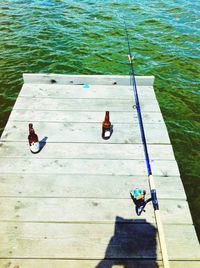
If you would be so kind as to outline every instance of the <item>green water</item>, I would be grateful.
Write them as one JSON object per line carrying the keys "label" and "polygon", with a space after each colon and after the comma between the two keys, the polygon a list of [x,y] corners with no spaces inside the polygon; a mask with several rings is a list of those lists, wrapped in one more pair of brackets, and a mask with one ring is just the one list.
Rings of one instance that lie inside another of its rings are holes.
{"label": "green water", "polygon": [[22,84],[22,73],[26,72],[37,73],[41,72],[71,74],[129,74],[129,67],[127,63],[127,48],[122,17],[124,16],[128,25],[130,41],[135,60],[135,71],[137,75],[155,75],[155,89],[168,129],[180,170],[196,229],[200,239],[200,174],[199,170],[200,156],[200,86],[199,82],[200,74],[200,0],[179,0],[175,1],[169,0],[142,1],[136,0],[101,1],[43,0],[28,1],[20,0],[0,0],[0,103],[1,107],[0,122],[0,128],[2,132]]}

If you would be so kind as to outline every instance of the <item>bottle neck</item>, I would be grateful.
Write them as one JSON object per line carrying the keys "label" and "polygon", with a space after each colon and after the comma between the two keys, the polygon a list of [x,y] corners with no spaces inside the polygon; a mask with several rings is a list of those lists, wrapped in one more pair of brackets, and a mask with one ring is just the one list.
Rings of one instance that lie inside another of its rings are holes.
{"label": "bottle neck", "polygon": [[107,111],[105,115],[105,118],[103,122],[103,128],[105,129],[109,129],[111,125],[109,117],[109,112]]}
{"label": "bottle neck", "polygon": [[35,134],[35,132],[33,128],[33,124],[31,122],[29,125],[29,134],[32,135],[30,134]]}
{"label": "bottle neck", "polygon": [[33,128],[33,124],[29,124],[29,137],[28,135],[29,142],[33,142],[31,141],[37,142],[38,141],[38,137]]}
{"label": "bottle neck", "polygon": [[33,124],[31,123],[29,123],[29,130],[32,129],[33,129]]}
{"label": "bottle neck", "polygon": [[107,123],[109,123],[110,119],[109,118],[109,112],[107,111],[106,110],[105,119],[104,121]]}
{"label": "bottle neck", "polygon": [[29,129],[29,134],[31,135],[35,134],[35,133],[34,129]]}

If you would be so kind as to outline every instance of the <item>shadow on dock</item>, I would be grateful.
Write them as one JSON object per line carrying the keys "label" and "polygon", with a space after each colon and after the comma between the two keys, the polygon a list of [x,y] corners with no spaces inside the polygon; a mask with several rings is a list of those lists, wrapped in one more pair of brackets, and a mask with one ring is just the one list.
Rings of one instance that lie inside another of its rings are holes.
{"label": "shadow on dock", "polygon": [[48,138],[49,137],[44,137],[43,139],[39,141],[39,144],[40,148],[39,152],[43,149],[46,144],[46,142]]}
{"label": "shadow on dock", "polygon": [[123,268],[157,268],[159,267],[156,261],[157,253],[157,246],[156,237],[157,231],[155,227],[144,219],[135,220],[129,219],[125,219],[121,217],[117,216],[115,222],[115,227],[114,234],[111,238],[106,250],[104,259],[94,268],[110,268],[114,267],[119,266]]}

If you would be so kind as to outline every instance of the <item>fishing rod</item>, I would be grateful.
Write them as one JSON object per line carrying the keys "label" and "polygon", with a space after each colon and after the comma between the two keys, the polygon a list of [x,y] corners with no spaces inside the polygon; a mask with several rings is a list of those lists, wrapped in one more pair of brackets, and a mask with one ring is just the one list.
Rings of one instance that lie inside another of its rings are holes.
{"label": "fishing rod", "polygon": [[130,63],[131,71],[131,77],[133,81],[133,90],[135,98],[137,114],[138,116],[139,124],[141,133],[141,137],[143,142],[145,156],[147,169],[148,175],[151,175],[152,173],[150,161],[148,151],[146,140],[146,139],[143,122],[140,105],[137,88],[135,76],[133,61],[133,57],[131,52],[130,43],[129,39],[127,26],[125,20],[124,21],[126,36],[126,38],[128,46],[128,53],[129,51],[128,58]]}
{"label": "fishing rod", "polygon": [[[155,183],[153,178],[151,166],[146,139],[143,121],[142,117],[140,104],[138,94],[137,86],[135,76],[133,60],[129,38],[128,31],[125,19],[123,19],[126,36],[126,39],[128,47],[128,57],[130,65],[131,71],[131,77],[133,84],[133,89],[136,106],[137,113],[139,124],[141,137],[143,144],[144,151],[147,170],[148,176],[149,185],[151,194],[151,198],[147,201],[143,203],[142,210],[136,214],[140,215],[145,206],[147,202],[152,201],[156,221],[157,225],[160,244],[163,262],[164,268],[170,268],[169,263],[166,245],[164,233],[160,215],[159,210],[159,206],[156,191]],[[145,191],[143,195],[144,197],[145,193]]]}

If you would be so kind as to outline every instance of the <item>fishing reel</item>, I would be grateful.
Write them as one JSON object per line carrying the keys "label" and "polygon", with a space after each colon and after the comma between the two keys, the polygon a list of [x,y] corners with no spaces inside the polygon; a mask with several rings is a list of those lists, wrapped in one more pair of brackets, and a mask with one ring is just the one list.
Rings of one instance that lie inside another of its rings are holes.
{"label": "fishing reel", "polygon": [[138,188],[136,188],[132,190],[131,189],[130,194],[131,198],[133,201],[135,205],[135,210],[137,215],[140,216],[143,211],[145,212],[144,207],[145,209],[146,204],[152,201],[152,203],[155,211],[159,209],[157,197],[156,192],[156,190],[154,189],[151,190],[151,197],[149,199],[145,200],[146,191]]}

